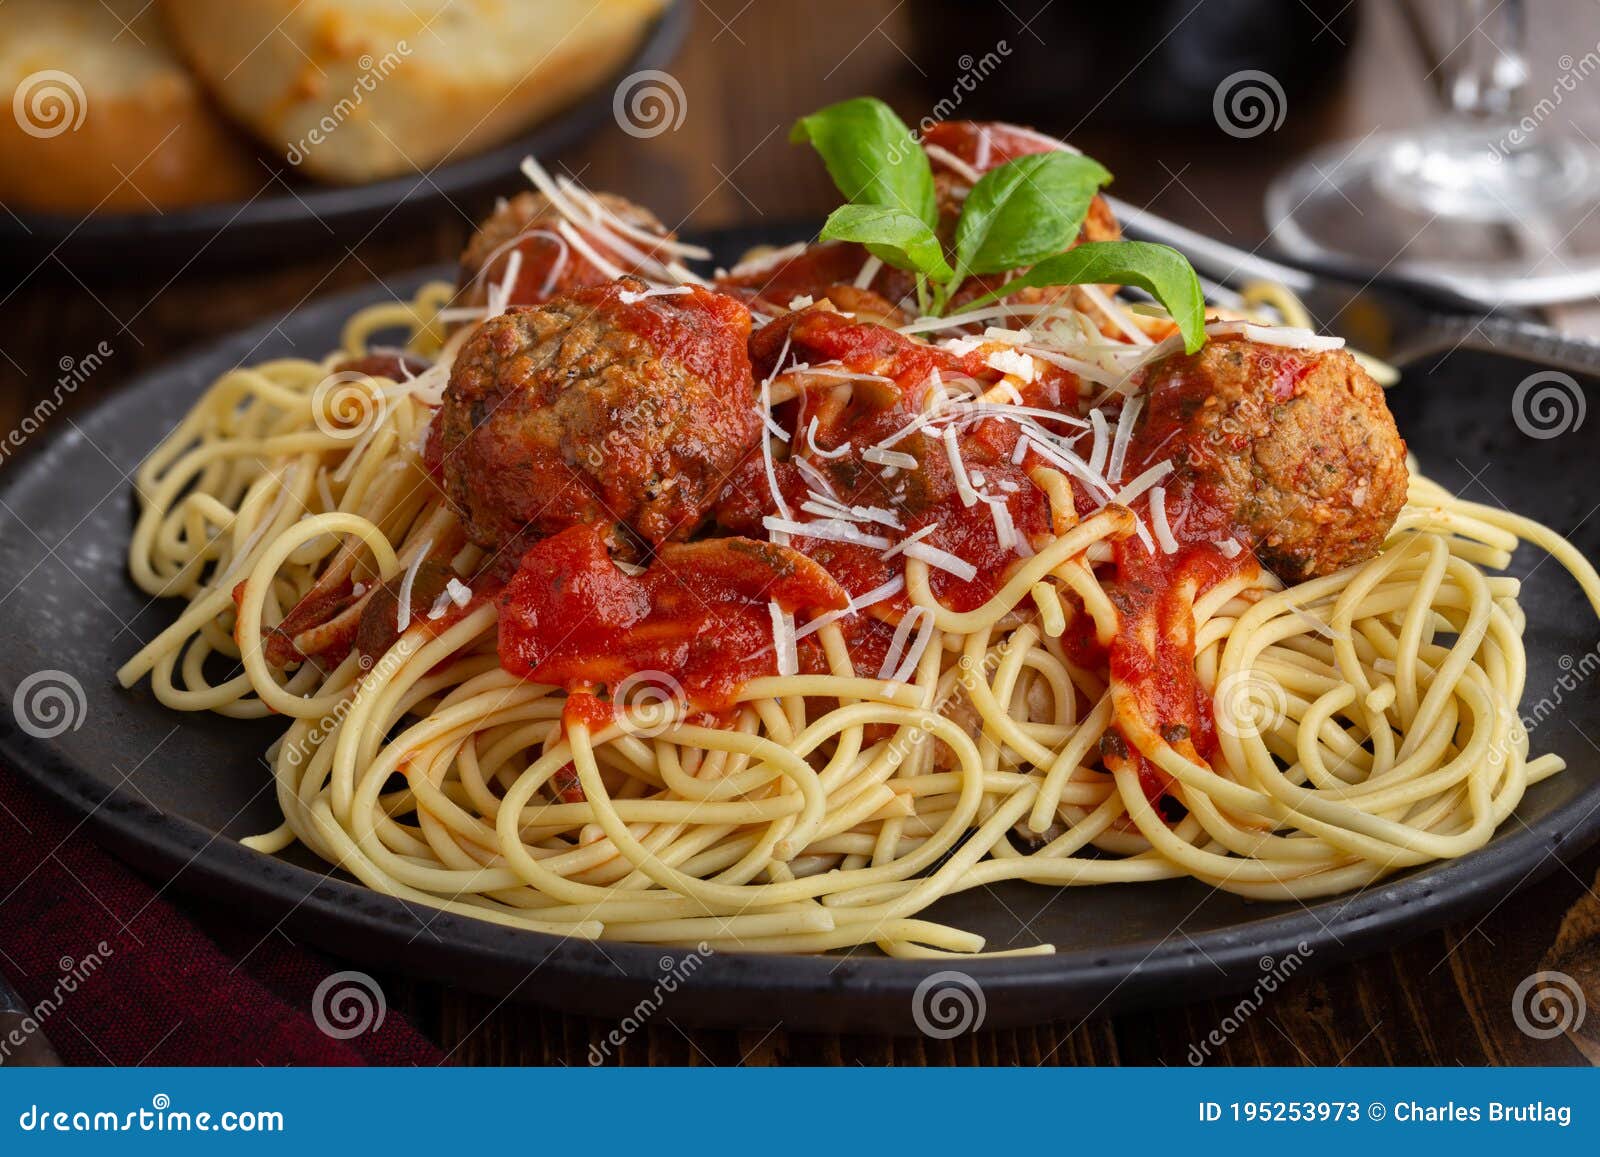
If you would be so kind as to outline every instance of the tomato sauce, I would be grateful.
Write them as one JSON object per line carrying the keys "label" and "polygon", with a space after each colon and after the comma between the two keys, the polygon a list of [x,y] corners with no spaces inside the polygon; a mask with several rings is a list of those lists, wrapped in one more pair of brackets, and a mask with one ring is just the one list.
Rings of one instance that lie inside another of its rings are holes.
{"label": "tomato sauce", "polygon": [[[966,377],[988,384],[1001,376],[975,354],[963,355],[913,339],[880,325],[854,322],[834,312],[804,311],[778,320],[757,333],[751,345],[758,372],[772,372],[787,338],[790,361],[836,364],[858,373],[880,375],[894,384],[890,402],[858,387],[848,406],[837,406],[828,390],[811,391],[783,407],[778,419],[783,426],[804,433],[816,418],[815,453],[806,455],[812,469],[822,474],[839,502],[890,511],[900,522],[901,530],[860,523],[861,530],[895,540],[932,528],[919,541],[964,560],[978,571],[970,580],[935,567],[929,580],[935,596],[954,610],[968,611],[992,598],[1022,555],[1013,545],[1002,545],[994,511],[986,501],[964,502],[945,440],[914,429],[889,448],[916,458],[917,467],[886,467],[863,460],[862,451],[893,438],[923,413],[924,393],[935,369],[947,378]],[[1025,474],[1029,464],[1011,462],[1020,433],[1016,423],[976,415],[960,422],[956,440],[959,457],[970,481],[1004,506],[1018,539],[1029,546],[1050,530],[1048,501]],[[794,545],[827,568],[854,598],[879,586],[904,570],[901,559],[882,560],[880,548],[797,537]],[[774,467],[787,505],[794,512],[809,499],[810,482],[791,462]],[[910,606],[901,595],[879,609],[896,617]],[[766,493],[765,479],[753,479],[742,493]]]}
{"label": "tomato sauce", "polygon": [[528,550],[501,595],[498,648],[502,666],[512,673],[575,690],[613,688],[631,675],[653,671],[678,681],[691,705],[716,712],[730,705],[739,687],[753,677],[777,673],[770,602],[787,611],[823,612],[844,607],[847,595],[827,572],[802,556],[773,544],[735,538],[666,545],[640,574],[629,574],[615,565],[597,528],[581,524],[537,543]]}
{"label": "tomato sauce", "polygon": [[[502,284],[513,251],[520,253],[522,259],[507,303],[518,305],[536,305],[579,290],[610,284],[611,278],[572,246],[555,229],[538,229],[532,231],[497,257],[478,274],[478,281],[486,286]],[[597,249],[602,248],[591,240]]]}
{"label": "tomato sauce", "polygon": [[1049,137],[1001,122],[944,121],[933,125],[921,136],[923,144],[942,148],[983,173],[1020,157],[1059,150],[1064,146]]}
{"label": "tomato sauce", "polygon": [[830,286],[854,283],[869,255],[862,245],[843,242],[826,242],[810,245],[797,254],[769,264],[761,263],[746,273],[727,273],[717,279],[716,288],[737,297],[764,300],[784,309],[798,296],[820,297]]}
{"label": "tomato sauce", "polygon": [[620,329],[639,335],[657,360],[678,362],[726,398],[745,398],[751,395],[752,377],[748,349],[752,321],[748,307],[728,295],[688,286],[684,292],[661,295],[641,296],[651,287],[639,279],[628,278],[575,295],[574,300],[592,307]]}

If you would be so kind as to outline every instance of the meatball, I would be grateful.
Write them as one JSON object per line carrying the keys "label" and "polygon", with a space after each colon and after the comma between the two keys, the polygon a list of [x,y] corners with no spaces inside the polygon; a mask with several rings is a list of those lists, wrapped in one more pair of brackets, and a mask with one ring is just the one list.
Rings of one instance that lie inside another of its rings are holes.
{"label": "meatball", "polygon": [[1129,450],[1127,475],[1169,458],[1176,466],[1166,488],[1183,487],[1203,506],[1220,512],[1247,535],[1259,560],[1288,583],[1327,574],[1371,558],[1384,542],[1406,497],[1408,482],[1405,447],[1378,385],[1345,350],[1314,353],[1230,338],[1211,339],[1197,354],[1167,357],[1151,366],[1145,376],[1146,403]]}
{"label": "meatball", "polygon": [[[562,215],[543,193],[525,192],[499,204],[474,235],[461,255],[457,306],[476,307],[486,304],[489,287],[503,277],[511,251],[519,250],[523,261],[509,299],[511,304],[539,304],[557,295],[608,283],[612,278],[573,248],[557,229]],[[630,224],[667,238],[671,235],[649,211],[613,194],[599,193],[594,196],[607,210]],[[621,256],[607,252],[604,245],[586,236],[591,246],[626,270],[631,263]]]}
{"label": "meatball", "polygon": [[577,524],[604,525],[618,549],[685,538],[697,527],[731,471],[758,443],[760,426],[747,347],[752,322],[747,308],[730,297],[696,288],[648,295],[646,283],[630,278],[486,320],[464,344],[452,367],[439,426],[446,489],[471,539],[490,549],[556,532]]}
{"label": "meatball", "polygon": [[[948,121],[931,126],[923,137],[923,143],[945,151],[983,174],[1020,157],[1059,150],[1065,146],[1055,139],[1023,127],[1000,122]],[[955,222],[971,183],[967,175],[956,171],[946,162],[936,157],[932,159],[942,230],[953,233]],[[1092,199],[1080,232],[1079,241],[1107,241],[1120,239],[1120,227],[1104,197],[1097,195]]]}

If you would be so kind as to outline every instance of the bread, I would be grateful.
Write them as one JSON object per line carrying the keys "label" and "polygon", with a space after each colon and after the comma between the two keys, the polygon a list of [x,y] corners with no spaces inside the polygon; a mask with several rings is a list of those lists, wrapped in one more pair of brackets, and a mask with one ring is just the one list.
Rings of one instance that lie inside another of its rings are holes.
{"label": "bread", "polygon": [[203,91],[175,55],[157,13],[138,0],[9,0],[0,7],[0,91],[14,95],[11,110],[0,109],[0,200],[12,209],[72,213],[91,211],[138,211],[251,197],[269,178],[250,144],[210,104]]}
{"label": "bread", "polygon": [[320,179],[351,183],[422,170],[505,139],[608,77],[635,48],[665,0],[275,0],[160,0],[173,34],[192,67],[224,107],[272,152]]}

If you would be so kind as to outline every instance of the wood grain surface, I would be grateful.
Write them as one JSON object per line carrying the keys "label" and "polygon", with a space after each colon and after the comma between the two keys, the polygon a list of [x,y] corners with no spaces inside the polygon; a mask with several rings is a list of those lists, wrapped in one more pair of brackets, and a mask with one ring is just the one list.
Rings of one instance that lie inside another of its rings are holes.
{"label": "wood grain surface", "polygon": [[[1537,1040],[1517,1028],[1511,1003],[1519,982],[1540,968],[1570,907],[1593,894],[1599,850],[1495,906],[1483,919],[1458,923],[1357,963],[1295,976],[1250,1015],[1236,1016],[1236,999],[1186,1003],[1179,991],[1165,1010],[939,1040],[789,1034],[779,1020],[738,1033],[698,1031],[674,1024],[666,1007],[627,1040],[610,1061],[630,1064],[1188,1064],[1214,1029],[1224,1040],[1199,1058],[1219,1064],[1582,1064],[1586,1055],[1566,1036]],[[879,93],[914,120],[929,101],[912,45],[919,5],[889,0],[691,0],[697,11],[690,42],[672,69],[688,105],[680,129],[640,141],[610,125],[557,160],[592,188],[609,189],[648,204],[667,222],[704,226],[817,219],[832,203],[831,189],[813,157],[785,141],[794,116],[850,94]],[[460,203],[444,208],[428,226],[312,246],[273,265],[220,268],[203,257],[179,270],[72,268],[57,258],[6,271],[0,341],[0,426],[10,428],[54,387],[63,359],[79,359],[104,340],[114,352],[51,422],[62,423],[134,373],[252,321],[289,312],[307,299],[454,256],[486,203]],[[1115,171],[1120,196],[1247,248],[1262,241],[1261,192],[1271,174],[1311,145],[1417,120],[1435,109],[1434,80],[1392,4],[1365,3],[1345,80],[1292,114],[1271,140],[1234,141],[1219,133],[1128,131],[1097,119],[1093,110],[1062,110],[1040,127],[1066,133]],[[616,1026],[387,975],[380,977],[393,1005],[406,1011],[461,1064],[587,1064],[591,1043]],[[1548,47],[1573,34],[1593,44],[1594,5],[1539,4],[1534,43]],[[1574,330],[1590,327],[1583,310],[1562,318]]]}

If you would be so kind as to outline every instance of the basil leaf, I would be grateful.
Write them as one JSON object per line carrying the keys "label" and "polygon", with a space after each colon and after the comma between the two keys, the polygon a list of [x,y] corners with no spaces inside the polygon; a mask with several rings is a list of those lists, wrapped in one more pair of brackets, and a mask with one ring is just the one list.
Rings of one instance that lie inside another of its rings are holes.
{"label": "basil leaf", "polygon": [[962,275],[997,273],[1028,266],[1067,249],[1076,238],[1097,189],[1111,180],[1109,172],[1091,158],[1060,151],[1020,157],[984,174],[967,196],[959,219],[955,241],[957,267]]}
{"label": "basil leaf", "polygon": [[830,215],[819,236],[823,240],[838,240],[864,243],[874,256],[895,267],[928,276],[938,281],[948,280],[953,272],[945,258],[940,242],[931,228],[915,216],[897,209],[868,205],[853,204],[840,207]]}
{"label": "basil leaf", "polygon": [[830,106],[797,121],[789,137],[793,143],[810,142],[821,156],[834,183],[849,202],[888,207],[909,214],[932,229],[938,225],[937,201],[931,170],[925,154],[909,128],[886,104],[874,98],[854,98]]}
{"label": "basil leaf", "polygon": [[1143,242],[1119,241],[1086,243],[1035,264],[1028,272],[963,307],[970,309],[1025,288],[1087,284],[1108,284],[1134,286],[1151,294],[1169,312],[1184,338],[1186,351],[1193,353],[1205,343],[1205,300],[1195,271],[1183,255],[1169,246]]}

